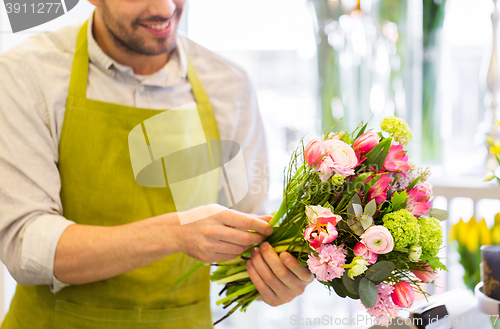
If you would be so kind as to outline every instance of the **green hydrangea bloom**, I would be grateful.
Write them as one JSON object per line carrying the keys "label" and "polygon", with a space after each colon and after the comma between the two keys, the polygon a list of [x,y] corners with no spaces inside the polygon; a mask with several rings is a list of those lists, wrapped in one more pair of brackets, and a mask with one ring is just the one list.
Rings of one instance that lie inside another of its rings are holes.
{"label": "green hydrangea bloom", "polygon": [[382,120],[380,126],[382,130],[388,132],[393,139],[397,141],[404,146],[408,144],[412,138],[412,133],[407,123],[402,119],[398,118],[394,116],[389,116]]}
{"label": "green hydrangea bloom", "polygon": [[422,247],[422,252],[427,255],[432,256],[436,256],[442,244],[443,240],[442,228],[438,220],[435,218],[430,217],[430,218],[421,217],[419,220],[420,226],[420,244]]}
{"label": "green hydrangea bloom", "polygon": [[401,249],[406,248],[411,245],[419,244],[420,230],[420,226],[418,221],[415,216],[405,209],[400,210],[384,215],[383,219],[383,226],[387,228],[390,232],[393,237],[394,241],[394,249]]}

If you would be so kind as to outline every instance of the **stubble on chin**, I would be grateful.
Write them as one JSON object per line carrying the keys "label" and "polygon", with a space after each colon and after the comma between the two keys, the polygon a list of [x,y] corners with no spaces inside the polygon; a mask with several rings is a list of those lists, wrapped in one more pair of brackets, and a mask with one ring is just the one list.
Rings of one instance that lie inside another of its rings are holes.
{"label": "stubble on chin", "polygon": [[[147,46],[143,38],[137,35],[138,30],[140,27],[137,22],[132,22],[130,29],[118,22],[111,14],[111,13],[104,0],[102,3],[101,9],[102,15],[102,19],[107,31],[112,37],[114,44],[119,48],[130,54],[152,56],[169,53],[176,48],[176,35],[177,31],[175,31],[173,36],[169,36],[156,38],[158,47]],[[167,45],[165,40],[170,37],[173,37],[172,42]]]}

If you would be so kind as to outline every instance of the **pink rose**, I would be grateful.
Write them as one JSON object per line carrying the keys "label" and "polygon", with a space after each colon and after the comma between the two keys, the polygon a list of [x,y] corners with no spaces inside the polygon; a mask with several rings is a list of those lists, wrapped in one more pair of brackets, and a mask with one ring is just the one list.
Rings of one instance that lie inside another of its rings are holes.
{"label": "pink rose", "polygon": [[361,240],[366,246],[368,250],[374,253],[379,254],[384,254],[388,253],[392,251],[394,246],[394,241],[392,236],[388,229],[383,226],[370,226],[361,236]]}
{"label": "pink rose", "polygon": [[365,259],[367,263],[366,265],[371,265],[376,263],[378,256],[377,254],[372,252],[368,250],[365,244],[361,242],[358,242],[353,249],[355,257],[361,257]]}
{"label": "pink rose", "polygon": [[395,305],[403,308],[407,308],[412,305],[415,298],[415,294],[413,288],[407,281],[401,281],[395,285],[394,284],[394,289],[392,293],[391,292],[391,297]]}
{"label": "pink rose", "polygon": [[322,160],[322,156],[326,153],[326,148],[322,140],[316,139],[312,139],[306,147],[304,152],[304,156],[306,161],[309,166],[314,167],[318,166]]}
{"label": "pink rose", "polygon": [[347,177],[354,174],[354,169],[358,164],[358,160],[354,151],[351,146],[340,140],[332,139],[334,140],[328,140],[324,142],[327,152],[333,161],[332,168],[337,174]]}
{"label": "pink rose", "polygon": [[360,161],[365,154],[369,152],[379,143],[380,139],[379,135],[374,132],[365,132],[360,136],[356,139],[353,145],[353,148],[357,156]]}
{"label": "pink rose", "polygon": [[384,170],[393,172],[409,170],[410,166],[408,162],[408,156],[405,151],[401,145],[392,145],[389,150],[389,152],[384,164],[383,167]]}
{"label": "pink rose", "polygon": [[431,282],[436,278],[437,274],[427,263],[424,264],[426,264],[423,270],[414,270],[412,271],[415,276],[422,281],[426,283],[430,283]]}
{"label": "pink rose", "polygon": [[319,166],[313,168],[313,171],[315,171],[319,172],[319,176],[321,181],[324,182],[328,180],[334,173],[333,166],[334,164],[332,159],[330,155],[326,154]]}

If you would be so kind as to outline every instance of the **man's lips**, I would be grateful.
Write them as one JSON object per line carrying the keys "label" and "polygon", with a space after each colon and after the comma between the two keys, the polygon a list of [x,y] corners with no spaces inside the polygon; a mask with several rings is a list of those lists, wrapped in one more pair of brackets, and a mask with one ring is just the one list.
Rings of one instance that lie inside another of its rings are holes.
{"label": "man's lips", "polygon": [[168,21],[163,23],[154,23],[138,24],[147,31],[155,36],[161,37],[164,36],[169,35],[172,31],[173,23],[172,19]]}

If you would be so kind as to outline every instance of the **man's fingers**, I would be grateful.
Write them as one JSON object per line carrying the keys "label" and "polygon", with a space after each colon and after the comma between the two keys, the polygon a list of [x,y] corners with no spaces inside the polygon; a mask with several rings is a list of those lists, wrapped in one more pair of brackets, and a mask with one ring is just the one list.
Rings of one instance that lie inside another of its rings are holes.
{"label": "man's fingers", "polygon": [[272,234],[273,230],[268,223],[264,220],[249,214],[242,213],[234,210],[229,209],[223,212],[225,216],[221,216],[222,221],[225,225],[246,230],[252,230],[259,233],[264,235],[268,235]]}
{"label": "man's fingers", "polygon": [[298,260],[290,254],[287,252],[281,252],[280,257],[287,268],[291,271],[302,281],[309,283],[313,281],[314,279],[314,275],[305,267],[299,267]]}
{"label": "man's fingers", "polygon": [[210,244],[210,252],[216,253],[229,254],[234,255],[231,259],[236,257],[241,254],[248,249],[248,246],[243,246],[223,241],[217,241],[212,244]]}
{"label": "man's fingers", "polygon": [[255,215],[255,214],[253,215],[259,218],[264,220],[269,223],[270,221],[273,217],[272,215]]}
{"label": "man's fingers", "polygon": [[265,236],[259,233],[254,233],[225,226],[221,226],[223,227],[218,228],[215,238],[219,240],[224,241],[235,244],[248,247],[261,243],[265,238]]}

